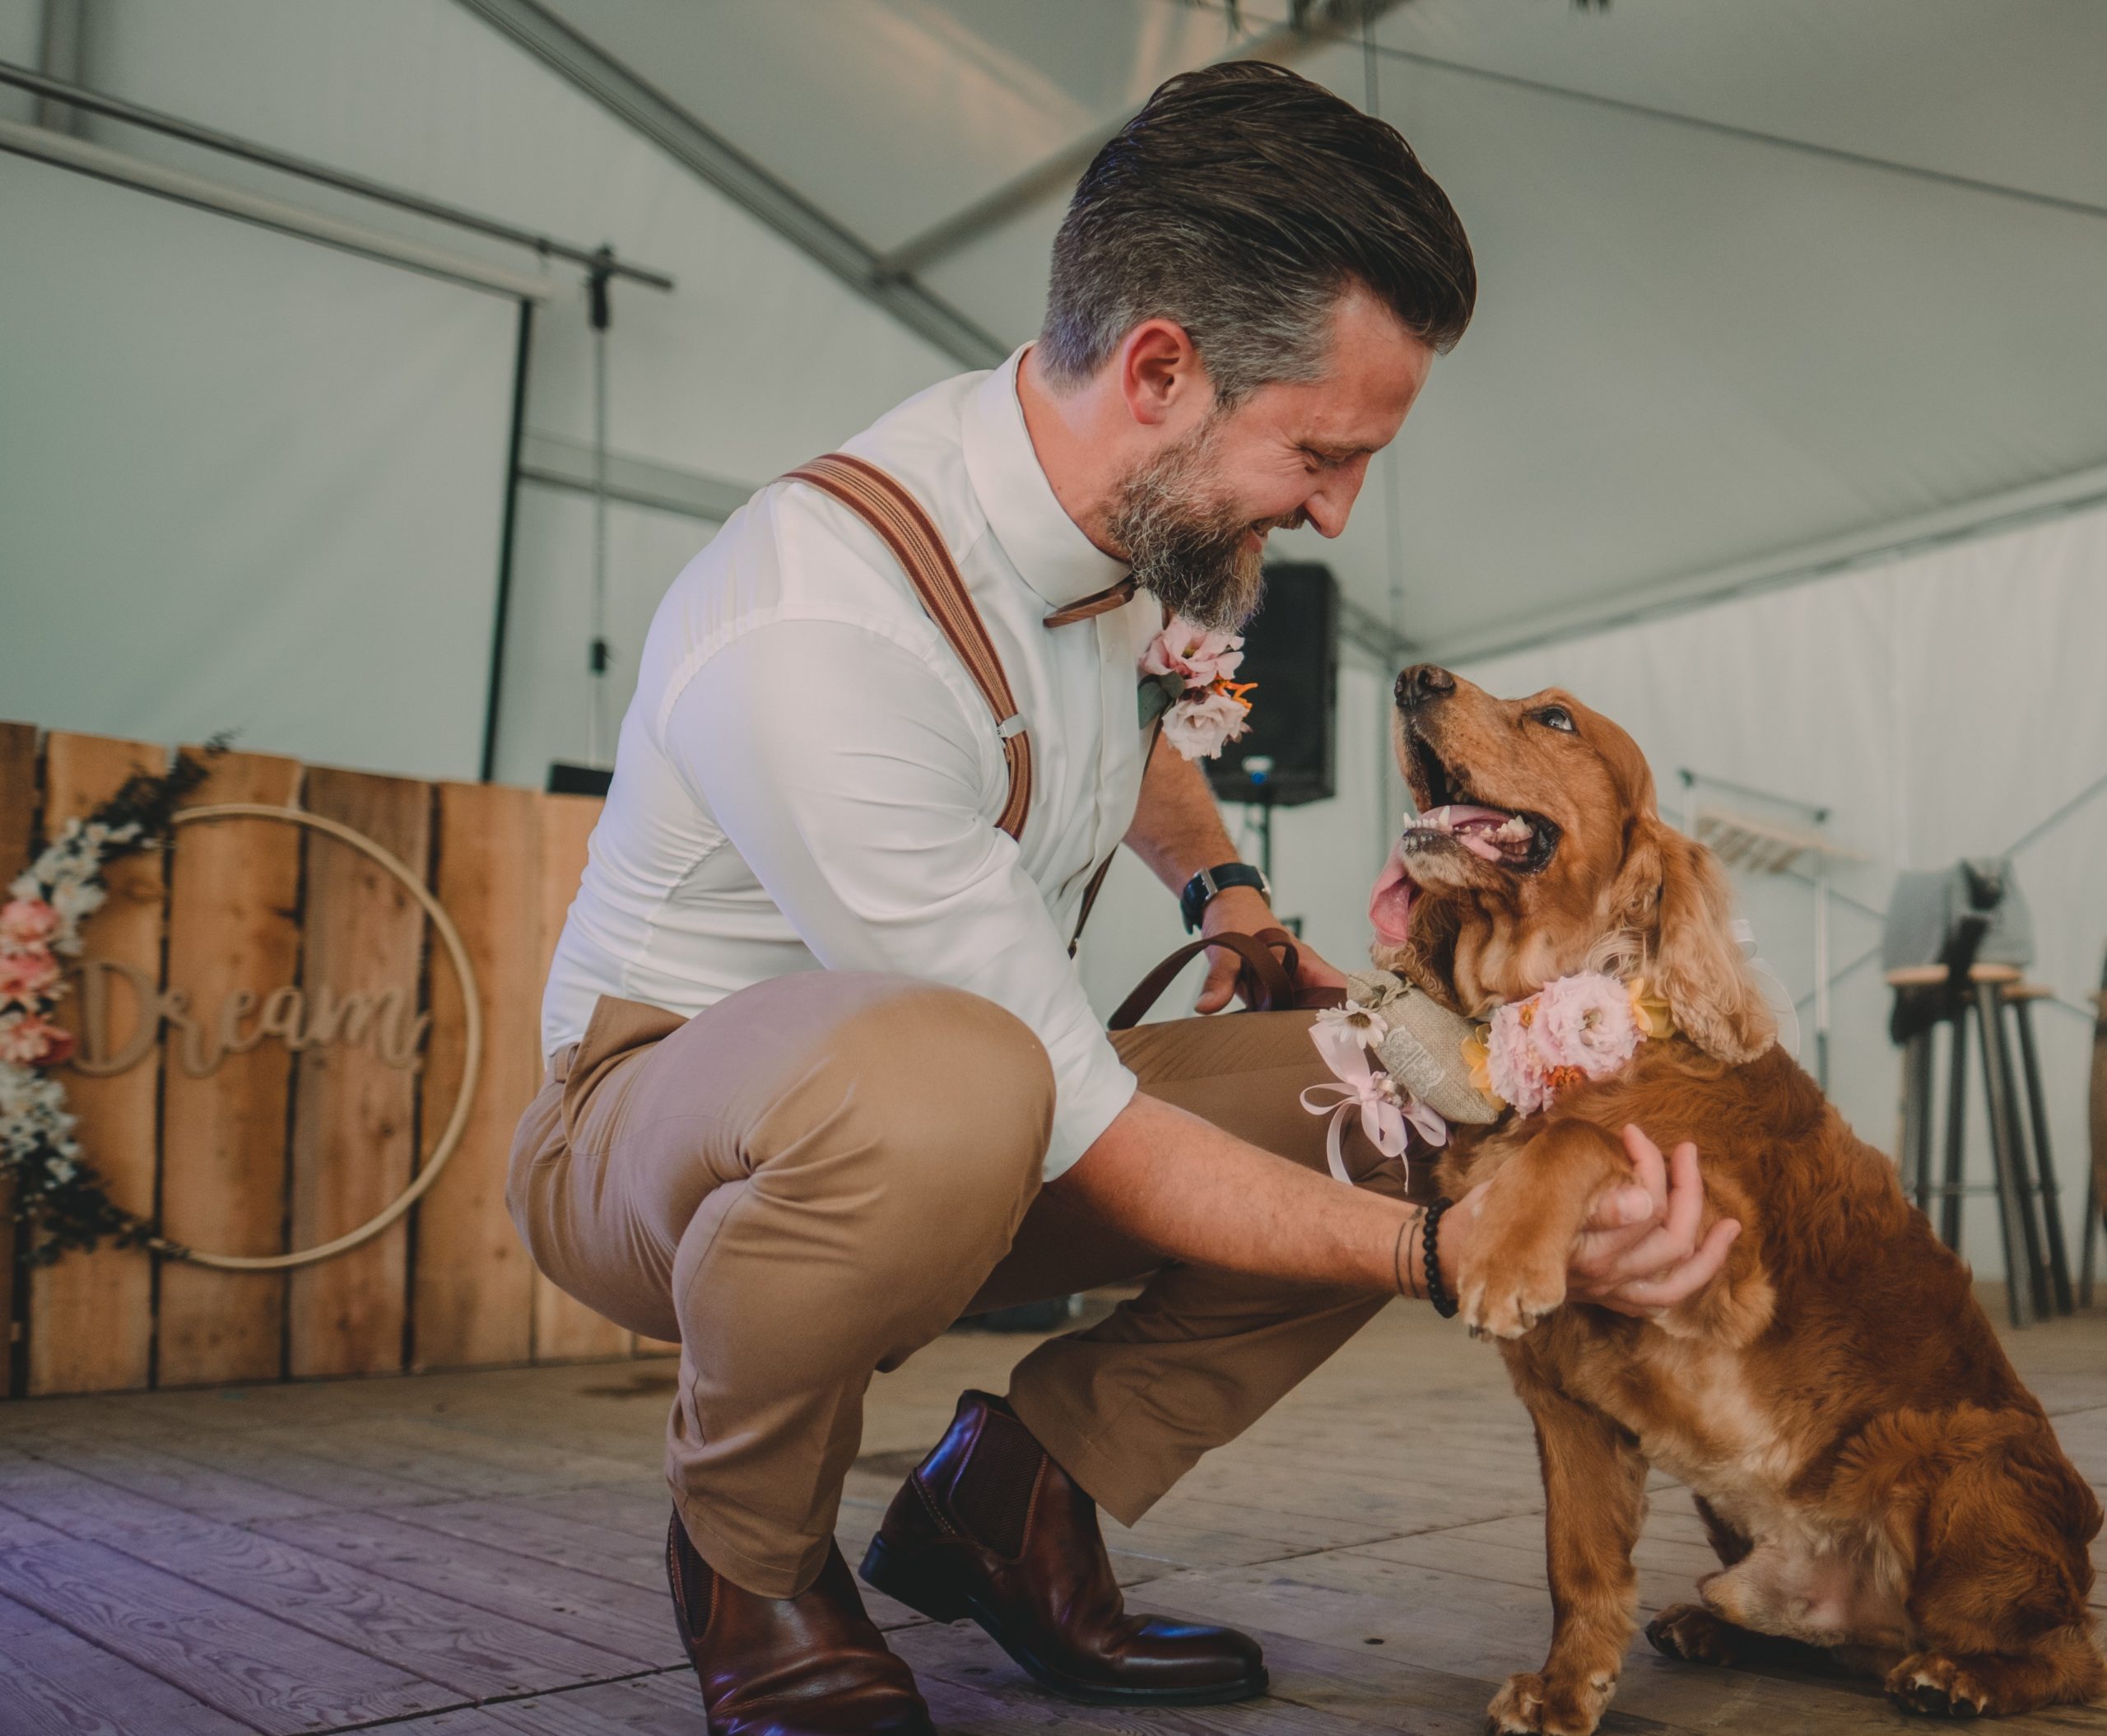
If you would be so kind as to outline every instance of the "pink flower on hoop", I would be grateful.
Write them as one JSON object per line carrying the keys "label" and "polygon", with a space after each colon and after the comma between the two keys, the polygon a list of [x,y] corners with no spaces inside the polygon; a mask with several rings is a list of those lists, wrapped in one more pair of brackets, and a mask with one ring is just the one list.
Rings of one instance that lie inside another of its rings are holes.
{"label": "pink flower on hoop", "polygon": [[76,1040],[71,1033],[36,1012],[0,1012],[0,1061],[27,1066],[55,1066],[71,1058]]}
{"label": "pink flower on hoop", "polygon": [[12,1001],[27,1003],[46,994],[59,980],[60,966],[49,947],[39,943],[0,952],[0,1003]]}
{"label": "pink flower on hoop", "polygon": [[45,900],[16,898],[0,905],[0,953],[25,950],[47,943],[59,932],[61,915]]}
{"label": "pink flower on hoop", "polygon": [[1182,617],[1175,617],[1155,637],[1143,654],[1141,666],[1145,673],[1158,677],[1174,674],[1182,677],[1188,688],[1203,688],[1234,675],[1243,661],[1243,636],[1202,629]]}

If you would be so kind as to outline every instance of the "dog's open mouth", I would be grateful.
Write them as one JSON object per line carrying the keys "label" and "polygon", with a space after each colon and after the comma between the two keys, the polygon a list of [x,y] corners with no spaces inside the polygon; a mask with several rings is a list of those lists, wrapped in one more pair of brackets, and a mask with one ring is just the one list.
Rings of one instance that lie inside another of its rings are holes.
{"label": "dog's open mouth", "polygon": [[1477,800],[1421,738],[1410,737],[1409,783],[1421,812],[1407,824],[1374,887],[1370,909],[1370,920],[1384,943],[1402,946],[1409,938],[1412,907],[1421,888],[1412,871],[1415,859],[1457,850],[1521,875],[1539,872],[1550,863],[1561,833],[1555,822],[1533,812],[1502,807]]}

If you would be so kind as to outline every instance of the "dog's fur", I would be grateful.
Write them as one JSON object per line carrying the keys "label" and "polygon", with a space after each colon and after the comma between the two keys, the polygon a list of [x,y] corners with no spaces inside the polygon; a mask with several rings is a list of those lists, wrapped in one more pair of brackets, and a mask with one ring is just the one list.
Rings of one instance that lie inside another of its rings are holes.
{"label": "dog's fur", "polygon": [[[1547,1113],[1457,1132],[1438,1179],[1451,1198],[1487,1180],[1458,1289],[1472,1328],[1497,1336],[1536,1428],[1544,1478],[1554,1636],[1541,1672],[1513,1676],[1488,1709],[1492,1730],[1586,1736],[1613,1693],[1634,1618],[1633,1552],[1651,1464],[1689,1486],[1723,1567],[1646,1630],[1660,1651],[1692,1661],[1729,1662],[1812,1645],[1884,1674],[1888,1694],[1909,1710],[1972,1717],[2095,1698],[2107,1680],[2086,1604],[2093,1576],[2086,1548],[2103,1516],[1974,1301],[1968,1271],[1906,1203],[1887,1159],[1855,1138],[1808,1077],[1774,1045],[1774,1021],[1730,932],[1728,882],[1710,853],[1660,821],[1646,761],[1626,733],[1560,691],[1504,702],[1442,671],[1408,670],[1398,681],[1398,755],[1420,806],[1463,799],[1524,814],[1554,847],[1543,862],[1493,864],[1437,833],[1407,833],[1402,861],[1416,891],[1407,940],[1376,958],[1459,1011],[1477,1016],[1617,952],[1661,989],[1679,1034],[1646,1044],[1621,1077],[1569,1088]],[[1594,1198],[1631,1173],[1617,1136],[1625,1124],[1700,1150],[1709,1224],[1731,1215],[1743,1226],[1721,1273],[1695,1296],[1652,1321],[1563,1301],[1568,1251]]]}

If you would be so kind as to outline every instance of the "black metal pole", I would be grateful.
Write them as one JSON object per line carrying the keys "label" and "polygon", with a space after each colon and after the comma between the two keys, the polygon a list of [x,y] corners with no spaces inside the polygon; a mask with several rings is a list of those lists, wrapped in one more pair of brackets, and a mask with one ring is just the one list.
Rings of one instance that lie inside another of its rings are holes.
{"label": "black metal pole", "polygon": [[2074,1310],[2061,1212],[2060,1195],[2050,1150],[2049,1118],[2031,1022],[2030,998],[2021,997],[2010,1003],[2016,1028],[2024,1086],[2031,1128],[2035,1173],[2031,1179],[2040,1199],[2049,1287],[2057,1315],[2067,1315]]}
{"label": "black metal pole", "polygon": [[665,292],[675,288],[673,279],[663,273],[612,258],[604,248],[595,252],[402,188],[375,182],[341,170],[46,76],[30,68],[0,60],[0,85],[13,86],[54,102],[161,133],[193,144],[531,249],[538,255],[592,266]]}
{"label": "black metal pole", "polygon": [[1968,1047],[1967,1035],[1971,1003],[1958,998],[1951,1017],[1951,1039],[1943,1182],[1941,1192],[1940,1236],[1947,1248],[1960,1253],[1963,1224],[1962,1206]]}
{"label": "black metal pole", "polygon": [[2021,1175],[2016,1143],[2017,1120],[2012,1091],[2008,1051],[2002,1032],[1999,1008],[2001,988],[1995,981],[1975,984],[1989,1133],[1997,1185],[2011,1324],[2016,1329],[2030,1327],[2044,1310],[2040,1305],[2037,1236]]}
{"label": "black metal pole", "polygon": [[533,303],[523,297],[519,305],[505,495],[502,519],[490,666],[480,771],[481,782],[494,781],[509,602],[514,570],[521,460],[531,346]]}

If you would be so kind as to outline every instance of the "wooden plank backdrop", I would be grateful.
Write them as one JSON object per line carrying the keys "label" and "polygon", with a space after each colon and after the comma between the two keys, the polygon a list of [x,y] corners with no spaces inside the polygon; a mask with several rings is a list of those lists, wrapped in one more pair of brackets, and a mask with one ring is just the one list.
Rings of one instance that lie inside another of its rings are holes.
{"label": "wooden plank backdrop", "polygon": [[[592,798],[576,796],[544,797],[541,813],[541,868],[537,960],[540,976],[546,977],[572,896],[586,865],[588,841],[601,805]],[[533,1277],[533,1354],[536,1361],[606,1357],[630,1348],[630,1335],[560,1290],[537,1273]]]}
{"label": "wooden plank backdrop", "polygon": [[[103,971],[105,1053],[122,1049],[157,1012],[150,993],[192,1022],[169,1020],[140,1063],[114,1074],[63,1073],[86,1151],[121,1205],[160,1214],[171,1239],[214,1252],[256,1254],[312,1246],[355,1228],[393,1198],[432,1155],[463,1081],[464,1031],[460,984],[416,900],[379,864],[332,835],[268,821],[231,817],[181,826],[171,846],[113,868],[109,902],[87,923],[86,959],[129,969]],[[0,1392],[21,1396],[612,1357],[663,1351],[597,1315],[539,1278],[517,1240],[503,1198],[512,1129],[541,1081],[538,1003],[547,964],[583,868],[598,801],[502,787],[386,778],[257,754],[226,753],[189,803],[293,805],[344,823],[401,859],[434,892],[458,930],[475,969],[485,1028],[484,1056],[463,1136],[432,1190],[406,1218],[356,1250],[287,1273],[226,1272],[112,1247],[32,1268],[19,1264],[2,1199],[0,1205]],[[66,818],[85,815],[137,769],[164,770],[165,747],[0,723],[0,886]],[[356,1041],[304,1042],[354,994],[366,1015]],[[427,1016],[422,1048],[409,1066],[393,1064],[382,1045]],[[292,1040],[264,1035],[277,1017],[305,1005]]]}

